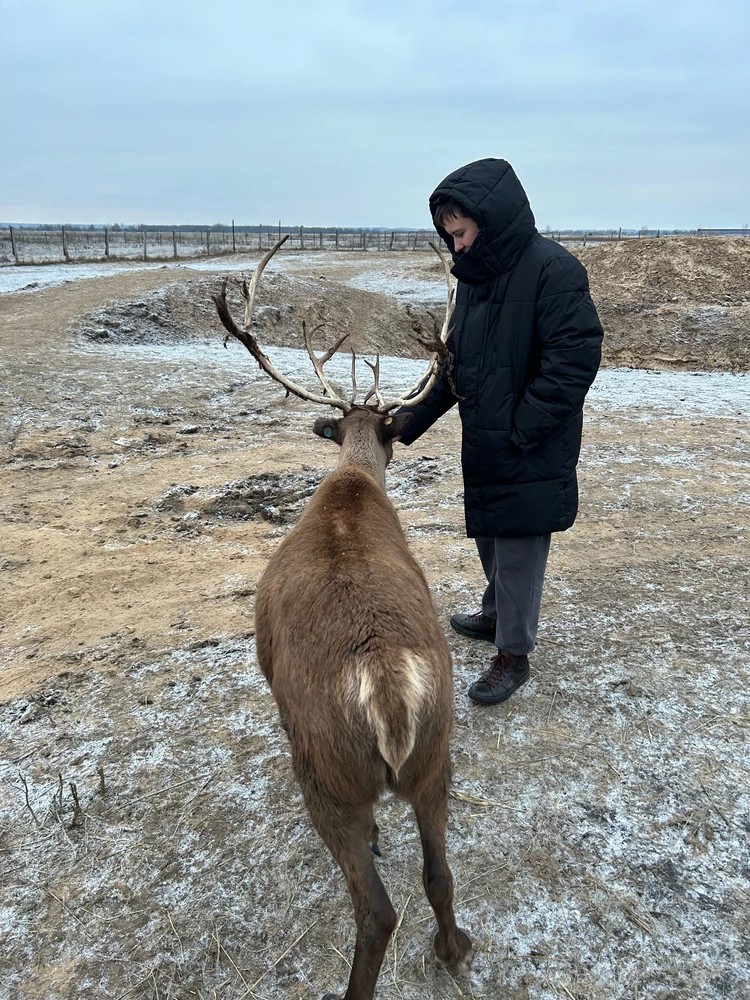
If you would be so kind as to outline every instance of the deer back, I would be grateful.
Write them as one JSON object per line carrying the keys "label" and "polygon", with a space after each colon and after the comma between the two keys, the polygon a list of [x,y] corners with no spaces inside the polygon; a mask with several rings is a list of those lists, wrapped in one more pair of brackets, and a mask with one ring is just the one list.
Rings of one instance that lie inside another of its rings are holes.
{"label": "deer back", "polygon": [[304,729],[310,744],[329,744],[332,729],[367,730],[392,771],[397,774],[415,747],[421,728],[431,729],[440,717],[440,730],[449,730],[452,699],[451,659],[422,571],[409,550],[397,514],[381,485],[363,469],[343,467],[328,475],[311,500],[297,525],[285,538],[270,561],[257,591],[256,618],[259,656],[279,706],[288,719],[305,717]]}

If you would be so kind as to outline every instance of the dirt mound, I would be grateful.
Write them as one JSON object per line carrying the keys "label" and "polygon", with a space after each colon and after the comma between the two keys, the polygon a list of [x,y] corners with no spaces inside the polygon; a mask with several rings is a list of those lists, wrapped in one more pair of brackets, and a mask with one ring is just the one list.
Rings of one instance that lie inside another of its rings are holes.
{"label": "dirt mound", "polygon": [[304,466],[302,473],[266,473],[248,477],[218,486],[201,488],[193,485],[179,484],[172,487],[153,504],[155,510],[191,515],[197,518],[202,516],[245,520],[259,516],[264,520],[277,525],[286,524],[297,519],[306,503],[315,491],[327,471]]}
{"label": "dirt mound", "polygon": [[750,238],[705,237],[687,238],[665,237],[657,239],[634,239],[591,247],[582,247],[571,250],[588,269],[592,293],[597,302],[631,305],[635,303],[652,304],[687,300],[704,304],[736,304],[750,301]]}
{"label": "dirt mound", "polygon": [[700,304],[651,306],[635,305],[616,305],[599,301],[597,307],[605,332],[603,348],[603,366],[608,367],[628,366],[636,368],[742,372],[750,370],[750,305],[727,307]]}
{"label": "dirt mound", "polygon": [[[587,267],[592,294],[605,330],[603,365],[690,370],[750,371],[750,239],[715,237],[664,237],[651,239],[632,239],[598,246],[570,248],[572,253]],[[424,264],[423,276],[436,276],[442,267],[438,261]]]}
{"label": "dirt mound", "polygon": [[[587,266],[592,293],[605,329],[603,365],[669,369],[749,371],[750,363],[750,239],[663,237],[576,248],[573,252]],[[345,330],[351,331],[349,343],[357,352],[421,357],[425,354],[412,338],[416,326],[429,331],[433,324],[425,304],[399,301],[395,296],[351,286],[346,269],[334,273],[267,274],[259,287],[254,322],[261,345],[303,347],[301,320],[327,326],[315,336],[321,348]],[[174,283],[140,293],[138,298],[112,301],[85,314],[73,327],[77,336],[96,342],[163,344],[203,340],[215,341],[223,335],[211,297],[220,289],[221,275]],[[243,307],[236,275],[230,277],[228,297],[235,315],[240,319]],[[441,263],[424,260],[415,273],[427,280],[440,276]]]}
{"label": "dirt mound", "polygon": [[[400,303],[390,296],[350,287],[321,276],[316,279],[274,274],[265,277],[258,290],[254,316],[254,329],[262,345],[303,347],[302,320],[313,326],[323,323],[327,327],[316,335],[316,343],[322,347],[347,330],[352,331],[347,345],[359,352],[380,352],[391,356],[424,357],[424,351],[412,338],[416,330],[431,330],[432,320],[424,307]],[[134,344],[166,344],[198,339],[215,340],[224,334],[211,297],[221,289],[221,278],[212,277],[169,285],[150,292],[136,300],[111,302],[88,313],[74,324],[75,335],[91,341]],[[244,306],[236,275],[231,275],[228,287],[228,300],[237,319],[241,321]]]}
{"label": "dirt mound", "polygon": [[632,240],[586,248],[578,248],[573,251],[588,270],[592,294],[605,330],[603,359],[606,366],[627,365],[635,367],[744,371],[750,370],[750,238],[668,238]]}

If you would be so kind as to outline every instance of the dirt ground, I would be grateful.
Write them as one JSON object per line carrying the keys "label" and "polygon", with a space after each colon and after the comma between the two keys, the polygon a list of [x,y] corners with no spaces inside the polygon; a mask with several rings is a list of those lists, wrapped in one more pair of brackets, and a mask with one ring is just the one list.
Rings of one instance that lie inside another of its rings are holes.
{"label": "dirt ground", "polygon": [[[353,943],[353,923],[343,879],[307,821],[271,698],[254,663],[253,596],[265,562],[337,455],[309,432],[316,408],[282,395],[237,345],[225,351],[207,297],[228,265],[223,259],[216,274],[174,268],[135,270],[0,297],[0,369],[3,381],[0,486],[0,999],[309,998],[345,986]],[[456,663],[455,786],[448,836],[460,918],[479,950],[471,980],[453,980],[430,960],[432,917],[423,895],[416,825],[402,802],[385,798],[378,813],[384,856],[378,866],[401,920],[383,968],[378,995],[386,1000],[458,996],[539,1000],[742,998],[750,982],[750,799],[748,792],[749,509],[747,376],[679,375],[680,369],[747,371],[747,254],[741,241],[688,240],[680,258],[675,241],[642,241],[637,261],[631,244],[581,249],[607,329],[609,362],[654,354],[648,367],[678,370],[651,375],[603,372],[586,414],[579,521],[553,543],[531,682],[499,710],[472,707],[464,693],[493,652],[448,630],[449,613],[475,607],[483,585],[479,563],[463,529],[458,419],[452,411],[411,449],[397,448],[388,481],[411,546],[426,572]],[[440,280],[424,253],[393,256],[288,258],[276,264],[261,298],[262,342],[297,347],[300,318],[352,326],[355,347],[405,356],[417,354],[408,334],[440,300]],[[278,353],[288,370],[305,369],[297,351]],[[683,321],[664,320],[661,342],[653,324],[679,307]],[[393,378],[415,363],[392,361]],[[696,313],[697,342],[683,322]]]}

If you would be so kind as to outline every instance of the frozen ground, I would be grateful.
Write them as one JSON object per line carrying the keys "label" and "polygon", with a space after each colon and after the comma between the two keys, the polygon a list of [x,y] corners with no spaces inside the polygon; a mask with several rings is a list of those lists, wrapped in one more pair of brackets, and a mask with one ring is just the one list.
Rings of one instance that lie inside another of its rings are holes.
{"label": "frozen ground", "polygon": [[446,296],[446,284],[437,277],[431,280],[412,276],[402,268],[395,267],[387,271],[373,270],[361,272],[349,281],[352,286],[366,290],[392,296],[405,301],[416,301],[436,303],[444,303]]}
{"label": "frozen ground", "polygon": [[[750,395],[750,375],[743,373],[654,371],[631,369],[601,369],[587,397],[587,409],[604,411],[627,410],[635,417],[674,416],[693,414],[748,417]],[[267,376],[255,365],[241,346],[231,342],[226,350],[218,346],[194,343],[175,345],[120,345],[105,349],[115,352],[118,368],[126,378],[137,372],[141,361],[160,366],[160,379],[183,379],[186,367],[215,365],[229,377],[241,375],[244,383],[266,386]],[[394,394],[418,379],[425,370],[425,362],[406,358],[381,357],[381,386]],[[295,348],[267,347],[266,353],[278,369],[314,390],[316,383],[306,352]],[[348,394],[351,367],[349,355],[339,355],[331,359],[325,369]],[[371,374],[362,356],[357,358],[357,383],[366,391],[370,384]],[[111,374],[103,376],[102,392],[107,393]],[[101,355],[101,350],[92,349],[94,354]]]}
{"label": "frozen ground", "polygon": [[[5,1000],[315,1000],[346,982],[354,925],[341,875],[309,825],[291,770],[284,736],[254,660],[254,590],[267,559],[335,458],[335,447],[310,435],[316,408],[283,396],[238,346],[86,344],[14,312],[1,333],[2,421],[0,583],[0,999]],[[463,531],[457,414],[453,410],[411,449],[396,448],[389,487],[414,553],[425,570],[455,662],[454,793],[448,832],[459,918],[479,948],[472,980],[459,983],[434,967],[429,947],[433,920],[421,889],[417,831],[406,807],[387,797],[378,811],[384,857],[377,864],[401,920],[381,976],[377,1000],[469,997],[518,1000],[746,1000],[750,978],[750,738],[750,565],[750,479],[747,375],[603,370],[589,398],[581,463],[581,513],[575,527],[553,541],[531,682],[500,709],[480,710],[466,701],[465,688],[487,664],[492,647],[466,641],[446,628],[450,612],[474,608],[483,585],[477,558]],[[384,358],[384,378],[399,390],[421,370],[419,362]],[[269,348],[282,368],[303,377],[300,351]],[[31,310],[37,297],[17,296]]]}
{"label": "frozen ground", "polygon": [[[267,274],[277,271],[292,273],[299,271],[324,273],[334,268],[339,276],[356,287],[408,299],[440,302],[445,300],[445,283],[437,277],[433,280],[420,279],[409,273],[431,263],[431,254],[421,252],[413,254],[398,253],[398,266],[378,255],[379,267],[373,267],[370,253],[336,252],[315,253],[305,252],[282,252],[269,263]],[[18,291],[32,291],[85,279],[148,270],[214,272],[252,271],[260,256],[253,254],[195,260],[181,259],[173,263],[152,263],[142,262],[59,264],[0,268],[0,295]]]}
{"label": "frozen ground", "polygon": [[[56,264],[40,266],[22,266],[0,269],[0,294],[6,294],[18,291],[32,292],[40,289],[96,277],[110,276],[120,273],[147,270],[168,269],[172,266],[159,263],[148,264],[113,263],[109,264]],[[181,262],[179,266],[188,267],[190,262]]]}

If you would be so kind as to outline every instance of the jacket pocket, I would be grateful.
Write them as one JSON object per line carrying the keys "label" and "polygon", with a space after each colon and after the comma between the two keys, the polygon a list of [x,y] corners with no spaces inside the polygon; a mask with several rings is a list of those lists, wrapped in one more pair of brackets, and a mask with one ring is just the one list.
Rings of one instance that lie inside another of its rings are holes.
{"label": "jacket pocket", "polygon": [[509,387],[511,369],[507,367],[481,371],[477,394],[478,399],[477,412],[477,425],[479,429],[496,431],[510,434],[514,409],[517,401],[515,393]]}

